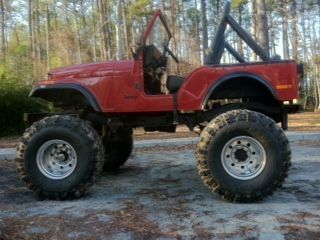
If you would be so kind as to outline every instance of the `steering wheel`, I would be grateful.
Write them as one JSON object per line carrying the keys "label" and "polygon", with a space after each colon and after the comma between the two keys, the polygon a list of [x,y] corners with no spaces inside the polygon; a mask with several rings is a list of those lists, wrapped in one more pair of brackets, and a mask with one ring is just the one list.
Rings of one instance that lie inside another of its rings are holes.
{"label": "steering wheel", "polygon": [[164,50],[165,52],[164,53],[168,52],[171,57],[173,58],[176,63],[179,63],[179,60],[178,59],[174,54],[168,47],[167,45],[162,45],[164,46]]}

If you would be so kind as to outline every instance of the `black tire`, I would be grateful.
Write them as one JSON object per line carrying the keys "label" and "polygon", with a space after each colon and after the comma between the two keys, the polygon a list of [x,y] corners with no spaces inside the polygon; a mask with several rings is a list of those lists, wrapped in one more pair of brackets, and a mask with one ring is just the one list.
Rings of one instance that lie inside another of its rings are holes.
{"label": "black tire", "polygon": [[[78,198],[87,192],[89,188],[101,174],[103,166],[104,156],[104,150],[101,139],[97,133],[91,126],[89,122],[70,116],[57,115],[48,117],[32,124],[25,132],[21,138],[17,148],[17,157],[16,159],[17,167],[22,179],[30,189],[37,193],[39,197],[49,199],[67,199]],[[60,173],[58,169],[64,169]]]}
{"label": "black tire", "polygon": [[[275,190],[281,187],[287,175],[290,165],[291,153],[288,141],[282,129],[270,118],[260,113],[247,110],[233,110],[222,114],[217,117],[210,122],[201,134],[196,153],[198,171],[203,181],[212,191],[217,193],[227,200],[234,202],[253,202],[261,200],[265,197],[272,194]],[[251,149],[257,149],[260,154],[254,157],[255,152]],[[236,139],[244,139],[242,142]],[[250,165],[253,161],[254,160],[254,165]]]}
{"label": "black tire", "polygon": [[119,128],[115,130],[112,130],[109,136],[104,136],[103,138],[103,142],[105,149],[105,155],[104,168],[103,166],[104,171],[113,171],[119,169],[127,161],[131,154],[133,149],[133,132],[131,128]]}

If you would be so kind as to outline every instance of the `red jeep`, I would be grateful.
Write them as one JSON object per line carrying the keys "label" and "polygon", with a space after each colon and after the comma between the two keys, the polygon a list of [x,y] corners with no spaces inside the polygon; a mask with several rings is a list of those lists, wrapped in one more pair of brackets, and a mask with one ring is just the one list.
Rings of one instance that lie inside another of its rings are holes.
{"label": "red jeep", "polygon": [[[291,154],[289,144],[284,132],[276,123],[281,123],[283,128],[287,128],[287,112],[297,112],[298,82],[303,70],[293,61],[272,60],[234,20],[229,14],[230,4],[227,4],[205,65],[196,69],[185,78],[179,76],[167,75],[167,61],[169,56],[178,63],[178,59],[169,48],[170,44],[171,34],[161,11],[155,13],[144,34],[132,60],[126,61],[112,61],[72,66],[53,70],[48,75],[48,79],[35,84],[29,96],[46,99],[63,110],[58,114],[45,116],[40,120],[38,115],[26,114],[27,118],[32,124],[25,132],[18,145],[17,165],[23,179],[31,189],[41,196],[52,199],[62,199],[78,197],[84,194],[97,178],[103,170],[113,170],[122,166],[129,157],[133,146],[132,128],[143,127],[147,131],[159,131],[174,132],[177,124],[185,124],[192,130],[197,128],[202,130],[196,153],[198,171],[205,184],[213,191],[230,201],[241,202],[257,201],[272,193],[281,186],[288,173]],[[253,49],[264,62],[247,63],[225,40],[224,33],[228,23]],[[228,50],[240,63],[225,65],[219,64],[224,49]]]}

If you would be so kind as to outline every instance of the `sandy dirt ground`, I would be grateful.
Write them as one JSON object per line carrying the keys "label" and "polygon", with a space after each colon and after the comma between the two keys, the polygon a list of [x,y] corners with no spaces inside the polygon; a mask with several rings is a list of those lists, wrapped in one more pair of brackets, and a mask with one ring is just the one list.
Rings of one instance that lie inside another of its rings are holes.
{"label": "sandy dirt ground", "polygon": [[225,202],[217,195],[210,192],[203,184],[197,174],[193,149],[195,145],[186,145],[152,148],[147,147],[135,149],[134,153],[125,166],[116,173],[105,173],[98,183],[92,188],[88,195],[80,199],[71,201],[41,201],[21,183],[15,170],[14,161],[0,161],[0,239],[138,239],[169,239],[255,239],[290,240],[301,239],[316,240],[320,239],[320,152],[319,143],[312,141],[292,141],[293,164],[290,174],[283,188],[270,197],[259,203],[249,204],[236,204]]}
{"label": "sandy dirt ground", "polygon": [[303,112],[305,113],[290,114],[289,117],[289,131],[309,131],[311,132],[316,131],[320,131],[320,112]]}

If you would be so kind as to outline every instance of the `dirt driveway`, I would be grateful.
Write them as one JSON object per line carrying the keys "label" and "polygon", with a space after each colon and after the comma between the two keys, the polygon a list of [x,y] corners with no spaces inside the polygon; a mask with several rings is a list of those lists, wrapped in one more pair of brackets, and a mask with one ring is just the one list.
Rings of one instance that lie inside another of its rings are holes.
{"label": "dirt driveway", "polygon": [[276,240],[285,239],[320,239],[320,146],[314,142],[302,141],[292,142],[293,158],[293,167],[284,187],[273,196],[260,203],[252,204],[234,204],[225,202],[216,195],[209,192],[197,175],[193,151],[194,145],[182,145],[178,147],[144,148],[137,149],[125,167],[119,172],[112,174],[105,174],[99,182],[92,189],[88,195],[78,200],[70,201],[40,201],[18,180],[13,161],[0,161],[0,239],[135,239],[268,239]]}

